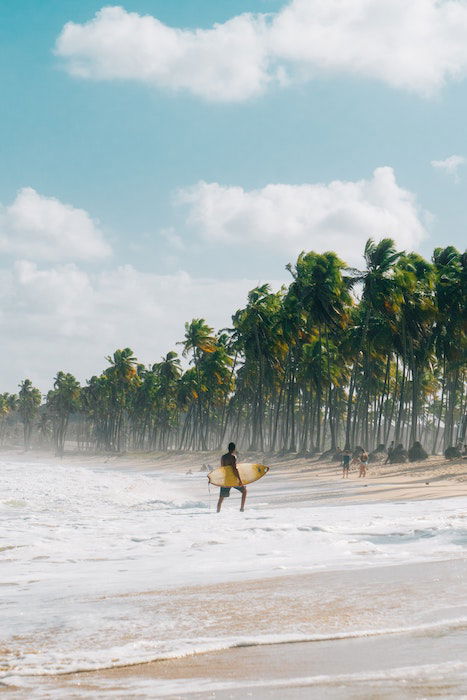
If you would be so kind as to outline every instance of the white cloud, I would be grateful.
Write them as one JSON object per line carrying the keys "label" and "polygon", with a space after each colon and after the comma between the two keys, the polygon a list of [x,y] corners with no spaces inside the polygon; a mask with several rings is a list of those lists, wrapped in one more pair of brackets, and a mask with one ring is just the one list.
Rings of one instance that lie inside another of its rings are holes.
{"label": "white cloud", "polygon": [[443,171],[449,175],[453,175],[455,182],[459,182],[459,177],[458,170],[460,166],[464,165],[466,161],[465,157],[458,155],[453,155],[443,160],[432,160],[431,163],[432,167]]}
{"label": "white cloud", "polygon": [[72,264],[43,269],[28,261],[18,261],[9,271],[0,271],[0,328],[4,360],[0,367],[0,391],[14,391],[20,380],[28,376],[44,390],[50,387],[51,380],[58,370],[70,371],[83,380],[101,371],[106,365],[105,356],[122,347],[131,346],[141,361],[147,364],[155,362],[170,349],[180,350],[175,344],[184,337],[184,322],[201,316],[212,326],[218,329],[229,325],[231,314],[245,302],[247,291],[257,285],[258,280],[236,279],[194,279],[183,271],[173,275],[146,274],[127,266],[91,275]]}
{"label": "white cloud", "polygon": [[26,256],[31,259],[40,259],[53,261],[68,260],[89,260],[102,258],[110,255],[111,250],[97,224],[86,211],[61,202],[57,199],[40,195],[33,188],[27,187],[20,190],[12,204],[5,207],[0,206],[0,250],[20,256]]}
{"label": "white cloud", "polygon": [[413,194],[398,185],[392,167],[382,167],[375,170],[371,179],[353,182],[335,181],[328,184],[306,184],[302,185],[270,184],[259,190],[246,191],[241,187],[226,187],[219,184],[202,182],[177,194],[176,202],[188,207],[187,223],[193,226],[200,236],[207,240],[228,242],[246,247],[252,244],[268,250],[272,248],[294,255],[303,250],[334,250],[349,264],[358,264],[367,238],[393,237],[401,248],[415,248],[426,234],[423,222],[427,214],[419,209]]}
{"label": "white cloud", "polygon": [[126,11],[120,7],[105,7],[85,24],[67,22],[56,42],[56,53],[65,59],[70,74],[93,79],[126,79],[137,80],[172,89],[186,89],[203,98],[216,101],[244,100],[260,93],[271,83],[283,83],[289,80],[309,80],[318,75],[330,73],[361,76],[424,95],[433,94],[448,80],[464,78],[467,70],[467,0],[292,0],[276,13],[239,15],[209,29],[184,30],[167,26],[156,18]]}
{"label": "white cloud", "polygon": [[467,3],[463,0],[336,0],[293,0],[274,18],[270,35],[271,49],[275,56],[289,61],[309,77],[322,72],[353,74],[381,81],[392,86],[423,94],[431,94],[440,88],[448,79],[463,77],[467,69]]}
{"label": "white cloud", "polygon": [[250,14],[240,15],[223,24],[217,24],[211,29],[182,30],[169,27],[152,16],[142,16],[119,7],[105,7],[90,21],[82,25],[70,22],[65,25],[57,41],[56,53],[67,60],[70,73],[80,77],[98,79],[134,79],[177,90],[186,89],[206,99],[227,101],[247,98],[262,90],[269,80],[267,71],[265,48],[261,39],[264,32],[264,19]]}

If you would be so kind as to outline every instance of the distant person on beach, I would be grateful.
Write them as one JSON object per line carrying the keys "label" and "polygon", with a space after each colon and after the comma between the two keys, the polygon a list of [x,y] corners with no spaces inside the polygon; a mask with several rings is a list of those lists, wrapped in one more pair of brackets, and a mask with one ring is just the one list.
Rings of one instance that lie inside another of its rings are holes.
{"label": "distant person on beach", "polygon": [[[237,462],[235,454],[235,445],[232,441],[228,446],[228,452],[221,457],[221,466],[232,466],[234,473],[239,481],[239,486],[232,487],[241,492],[242,495],[240,511],[243,513],[247,494],[247,489],[243,484],[237,468]],[[220,487],[220,493],[217,508],[217,513],[220,512],[224,498],[229,497],[230,493],[231,487]]]}
{"label": "distant person on beach", "polygon": [[391,441],[390,445],[388,448],[387,453],[387,457],[384,464],[390,463],[392,454],[393,454],[394,450],[394,441]]}
{"label": "distant person on beach", "polygon": [[349,471],[350,467],[351,453],[349,450],[345,450],[342,456],[342,465],[343,471],[342,478],[348,478]]}
{"label": "distant person on beach", "polygon": [[366,475],[366,468],[368,460],[368,453],[364,450],[360,455],[359,473],[359,477],[365,477]]}

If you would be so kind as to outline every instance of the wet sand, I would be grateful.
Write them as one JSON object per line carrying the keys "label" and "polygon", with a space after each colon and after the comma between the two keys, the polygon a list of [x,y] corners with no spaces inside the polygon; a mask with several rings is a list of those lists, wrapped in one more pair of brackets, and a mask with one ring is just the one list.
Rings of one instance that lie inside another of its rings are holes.
{"label": "wet sand", "polygon": [[[256,634],[261,643],[261,634],[280,633],[283,615],[294,621],[297,633],[285,643],[254,644],[225,650],[105,670],[38,678],[36,689],[55,697],[105,696],[115,694],[119,697],[234,698],[370,698],[462,697],[467,691],[466,667],[463,663],[467,646],[467,600],[465,588],[467,561],[461,560],[350,571],[328,572],[203,587],[205,610],[198,610],[200,635],[231,631],[232,636]],[[171,603],[188,609],[193,600],[199,601],[199,589],[187,587],[174,593]],[[436,604],[440,587],[450,590],[450,606],[447,624],[445,606]],[[300,626],[314,621],[319,632],[312,641],[301,641],[309,635],[300,634]],[[154,596],[154,604],[158,604],[156,592],[147,592],[148,597]]]}
{"label": "wet sand", "polygon": [[154,665],[125,669],[111,675],[102,674],[91,679],[76,678],[61,686],[66,697],[76,697],[78,693],[117,693],[119,697],[136,697],[210,698],[242,700],[246,698],[313,698],[389,698],[466,697],[467,681],[461,662],[440,662],[440,658],[458,655],[461,659],[467,643],[466,629],[445,634],[425,632],[423,636],[355,639],[314,643],[279,644],[272,647],[255,647],[247,649],[237,649],[192,658],[185,662],[159,662],[159,668]]}

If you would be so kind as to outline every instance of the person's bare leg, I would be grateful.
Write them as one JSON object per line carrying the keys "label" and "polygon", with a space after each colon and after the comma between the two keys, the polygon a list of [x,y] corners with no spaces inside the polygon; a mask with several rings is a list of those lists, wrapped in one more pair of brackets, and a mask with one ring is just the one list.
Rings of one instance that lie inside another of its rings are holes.
{"label": "person's bare leg", "polygon": [[241,506],[240,511],[243,512],[247,495],[247,490],[245,487],[242,493]]}
{"label": "person's bare leg", "polygon": [[217,512],[218,514],[221,510],[221,508],[224,498],[223,496],[220,496],[217,505]]}

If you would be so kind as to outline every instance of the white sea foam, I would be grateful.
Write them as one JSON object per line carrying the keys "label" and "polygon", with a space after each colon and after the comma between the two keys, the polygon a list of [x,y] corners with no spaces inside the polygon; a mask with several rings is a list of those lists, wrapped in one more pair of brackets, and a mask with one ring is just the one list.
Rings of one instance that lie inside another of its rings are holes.
{"label": "white sea foam", "polygon": [[[343,485],[316,486],[304,496],[282,479],[271,476],[250,489],[249,508],[243,515],[238,512],[238,494],[233,495],[220,516],[215,514],[204,477],[162,473],[145,474],[56,464],[1,463],[2,489],[0,500],[0,534],[2,643],[7,651],[7,667],[12,674],[40,674],[106,667],[235,646],[244,643],[266,643],[264,637],[198,637],[198,620],[166,607],[161,591],[185,586],[268,577],[291,573],[361,569],[383,565],[465,558],[467,539],[467,498],[403,503],[319,505],[323,490],[341,490]],[[446,598],[446,620],[439,624],[459,624]],[[141,594],[158,590],[156,611]],[[319,639],[319,635],[305,634],[297,639]],[[342,633],[368,634],[357,629]]]}
{"label": "white sea foam", "polygon": [[[353,688],[352,697],[378,697],[392,688],[397,691],[397,698],[414,697],[414,694],[405,694],[404,689],[410,684],[421,686],[423,691],[428,685],[431,696],[439,684],[441,692],[436,697],[465,697],[464,691],[467,687],[467,663],[459,661],[411,666],[403,666],[382,671],[364,672],[341,674],[326,674],[255,681],[214,681],[209,679],[171,680],[160,682],[156,685],[145,680],[132,679],[132,692],[141,692],[140,697],[165,697],[176,696],[180,699],[182,692],[184,697],[197,693],[206,693],[213,694],[224,690],[224,697],[238,697],[253,696],[253,691],[283,689],[285,698],[292,688],[308,688],[310,693],[314,688],[320,688],[318,697],[329,696],[333,689],[341,689],[337,697],[344,697],[341,690]],[[447,681],[451,686],[456,685],[460,691],[448,696],[445,692]],[[109,696],[115,695],[111,690],[107,695],[104,682],[100,694]],[[237,691],[237,695],[229,694],[233,691]],[[417,693],[416,697],[424,697]]]}
{"label": "white sea foam", "polygon": [[[133,697],[149,698],[177,696],[179,698],[201,693],[215,694],[220,692],[220,697],[236,698],[253,696],[254,691],[268,690],[283,691],[285,695],[293,688],[308,688],[309,697],[323,697],[323,692],[328,697],[342,697],[342,688],[352,688],[354,697],[375,697],[384,696],[393,689],[399,698],[425,697],[424,692],[428,687],[430,696],[436,693],[436,697],[464,697],[467,689],[467,663],[462,660],[436,663],[398,666],[374,671],[324,674],[255,680],[244,680],[240,677],[234,681],[221,681],[208,678],[172,679],[159,679],[155,682],[149,678],[131,676],[128,681],[121,680],[117,690],[113,680],[108,681],[104,678],[94,679],[94,688],[87,689],[78,682],[79,698],[112,697],[121,697],[127,691]],[[37,686],[31,678],[12,677],[3,686],[33,692],[36,698],[63,698],[64,689],[50,686],[45,682],[42,688]],[[409,691],[409,687],[422,691],[415,694]],[[340,691],[337,696],[332,695],[333,688]],[[314,688],[320,689],[318,695],[312,694]],[[446,693],[447,686],[455,692]]]}
{"label": "white sea foam", "polygon": [[[467,618],[441,620],[434,623],[392,628],[350,630],[346,632],[329,634],[277,634],[212,638],[199,637],[190,639],[180,639],[161,642],[145,639],[105,650],[93,649],[80,649],[78,654],[57,654],[44,656],[36,651],[30,655],[28,666],[23,669],[14,668],[2,677],[2,681],[8,683],[17,682],[21,676],[40,676],[57,675],[94,670],[116,668],[155,661],[176,659],[218,651],[224,651],[229,649],[309,643],[317,643],[394,636],[429,634],[444,634],[467,630]],[[27,651],[24,656],[28,657]]]}

